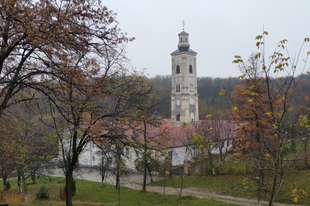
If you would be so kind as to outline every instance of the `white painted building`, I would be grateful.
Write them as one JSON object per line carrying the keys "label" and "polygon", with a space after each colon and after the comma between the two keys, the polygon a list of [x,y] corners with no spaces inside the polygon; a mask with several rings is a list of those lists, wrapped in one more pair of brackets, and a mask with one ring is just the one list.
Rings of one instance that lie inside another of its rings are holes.
{"label": "white painted building", "polygon": [[[193,144],[192,139],[196,134],[200,128],[204,127],[209,128],[214,124],[219,130],[225,130],[225,128],[219,128],[224,126],[231,125],[230,121],[224,120],[217,122],[217,127],[213,120],[199,120],[197,84],[197,71],[196,58],[197,52],[190,49],[189,38],[189,34],[184,31],[178,34],[179,38],[178,49],[171,53],[172,71],[171,105],[171,119],[162,119],[159,114],[155,112],[154,115],[156,123],[153,128],[150,126],[147,132],[154,133],[154,137],[158,138],[158,131],[164,128],[169,131],[165,136],[169,137],[165,143],[165,147],[163,147],[167,156],[171,161],[171,166],[175,167],[183,165],[185,161],[189,162],[192,161],[193,157],[204,151],[198,149],[197,145]],[[87,166],[95,166],[101,163],[102,160],[98,154],[98,149],[94,143],[88,142],[86,146],[79,158],[79,164]],[[214,141],[221,145],[214,145],[211,150],[213,154],[219,154],[221,149],[222,152],[226,152],[230,149],[233,136],[233,126],[229,134],[221,133],[219,139],[209,139],[210,142]],[[123,149],[124,159],[126,167],[132,170],[136,170],[134,164],[139,155],[138,148],[126,147]],[[111,167],[114,167],[114,160],[112,159]],[[164,162],[165,158],[162,159]]]}

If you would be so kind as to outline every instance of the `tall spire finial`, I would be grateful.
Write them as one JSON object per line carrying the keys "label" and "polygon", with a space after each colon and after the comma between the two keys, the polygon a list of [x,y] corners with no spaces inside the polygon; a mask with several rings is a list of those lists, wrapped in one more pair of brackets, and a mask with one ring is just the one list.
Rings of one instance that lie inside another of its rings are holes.
{"label": "tall spire finial", "polygon": [[185,21],[183,19],[182,23],[183,27],[183,32],[185,29]]}

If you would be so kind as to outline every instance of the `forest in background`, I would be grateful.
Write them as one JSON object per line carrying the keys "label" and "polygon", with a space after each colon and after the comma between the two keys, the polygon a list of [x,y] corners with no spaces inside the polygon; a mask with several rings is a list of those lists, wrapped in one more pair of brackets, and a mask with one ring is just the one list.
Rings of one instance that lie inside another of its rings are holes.
{"label": "forest in background", "polygon": [[[212,114],[212,118],[223,119],[228,119],[231,114],[231,109],[234,105],[232,103],[230,96],[237,84],[238,85],[244,85],[243,80],[236,77],[222,78],[198,77],[197,79],[199,99],[199,119],[206,119],[206,115]],[[170,99],[172,81],[171,83],[171,75],[156,75],[155,77],[151,77],[150,79],[156,89],[157,94],[162,98],[162,102],[157,108],[158,111],[163,118],[171,118],[171,97]],[[303,101],[308,101],[310,97],[310,75],[304,75],[300,82],[298,83],[296,92],[295,101],[295,106],[301,105]],[[219,94],[222,89],[226,90],[226,95],[220,96]]]}

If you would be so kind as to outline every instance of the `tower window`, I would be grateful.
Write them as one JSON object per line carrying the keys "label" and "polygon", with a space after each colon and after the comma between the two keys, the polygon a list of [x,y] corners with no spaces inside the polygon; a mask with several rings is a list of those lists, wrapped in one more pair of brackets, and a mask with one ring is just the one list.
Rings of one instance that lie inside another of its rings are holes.
{"label": "tower window", "polygon": [[179,74],[180,72],[180,67],[181,66],[177,65],[176,70],[176,74]]}
{"label": "tower window", "polygon": [[191,121],[192,122],[194,122],[195,118],[195,116],[193,112],[192,111],[190,115]]}
{"label": "tower window", "polygon": [[180,85],[178,83],[176,86],[176,92],[180,92]]}
{"label": "tower window", "polygon": [[181,37],[181,41],[182,43],[182,39]]}
{"label": "tower window", "polygon": [[178,121],[180,121],[180,114],[177,114],[176,119]]}
{"label": "tower window", "polygon": [[189,105],[194,105],[195,103],[195,101],[193,97],[191,97],[189,103],[191,104]]}
{"label": "tower window", "polygon": [[190,84],[190,92],[194,92],[193,85],[194,84]]}
{"label": "tower window", "polygon": [[193,73],[192,65],[190,65],[189,68],[189,73]]}

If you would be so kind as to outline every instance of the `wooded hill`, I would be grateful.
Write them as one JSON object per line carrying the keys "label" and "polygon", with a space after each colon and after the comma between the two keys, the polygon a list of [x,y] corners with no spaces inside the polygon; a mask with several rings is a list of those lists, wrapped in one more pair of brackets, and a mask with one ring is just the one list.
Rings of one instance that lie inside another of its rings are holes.
{"label": "wooded hill", "polygon": [[[238,77],[220,78],[202,77],[198,77],[197,79],[199,99],[199,119],[205,119],[207,114],[212,114],[213,118],[223,119],[227,119],[231,114],[231,108],[235,105],[233,105],[230,97],[236,85],[244,85],[243,80],[236,78]],[[157,109],[160,114],[163,118],[171,118],[171,96],[170,98],[172,84],[171,79],[171,75],[158,75],[150,79],[157,90],[157,94],[162,98],[162,102]],[[304,102],[310,100],[310,75],[304,75],[298,83],[296,93],[295,103],[296,107],[300,106]],[[226,91],[225,95],[219,95],[221,89],[227,90]],[[306,98],[300,98],[304,96]],[[295,78],[299,79],[300,77]]]}

